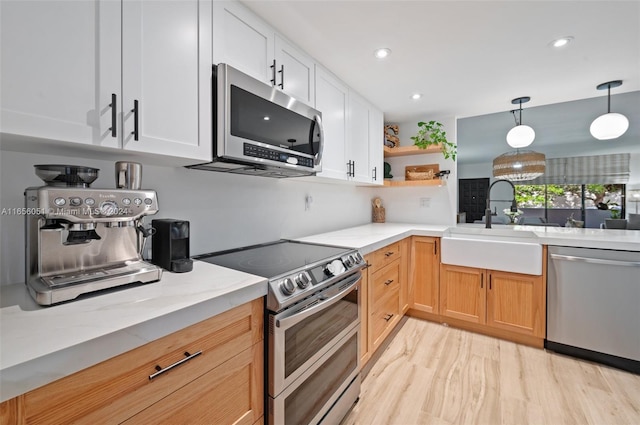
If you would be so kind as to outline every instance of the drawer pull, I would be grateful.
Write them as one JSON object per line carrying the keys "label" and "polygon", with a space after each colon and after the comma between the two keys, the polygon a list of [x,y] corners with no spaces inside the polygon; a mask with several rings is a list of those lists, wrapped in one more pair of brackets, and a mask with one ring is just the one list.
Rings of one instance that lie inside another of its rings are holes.
{"label": "drawer pull", "polygon": [[184,354],[186,357],[164,368],[163,368],[158,365],[154,368],[158,371],[157,372],[149,376],[149,381],[164,373],[202,354],[202,351],[199,351],[191,355],[189,352],[185,352]]}
{"label": "drawer pull", "polygon": [[394,254],[394,252],[392,251],[388,251],[390,252],[386,252],[384,255],[387,257],[388,257]]}
{"label": "drawer pull", "polygon": [[384,284],[388,286],[389,285],[392,283],[393,283],[394,280],[390,279],[384,282]]}
{"label": "drawer pull", "polygon": [[387,314],[386,316],[385,314],[384,320],[388,322],[394,315],[395,314]]}

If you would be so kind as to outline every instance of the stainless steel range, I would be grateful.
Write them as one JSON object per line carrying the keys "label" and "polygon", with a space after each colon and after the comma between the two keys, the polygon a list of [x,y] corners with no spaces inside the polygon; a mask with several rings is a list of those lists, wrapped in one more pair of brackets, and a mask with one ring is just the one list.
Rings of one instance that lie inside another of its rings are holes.
{"label": "stainless steel range", "polygon": [[204,261],[268,278],[269,284],[266,307],[266,335],[267,395],[268,424],[296,425],[325,423],[330,424],[338,423],[358,399],[360,390],[359,360],[360,290],[361,270],[367,265],[357,250],[291,241],[278,242],[194,257]]}

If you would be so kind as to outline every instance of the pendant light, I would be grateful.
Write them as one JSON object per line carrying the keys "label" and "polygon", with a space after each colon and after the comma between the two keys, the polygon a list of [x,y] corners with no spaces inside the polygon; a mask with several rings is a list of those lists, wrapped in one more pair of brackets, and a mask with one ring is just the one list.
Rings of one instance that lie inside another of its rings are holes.
{"label": "pendant light", "polygon": [[504,153],[493,160],[493,176],[497,179],[506,179],[512,181],[526,181],[534,179],[544,174],[546,166],[546,158],[544,154],[528,150],[522,150],[516,149],[516,151]]}
{"label": "pendant light", "polygon": [[535,131],[529,126],[522,124],[522,103],[527,103],[530,99],[530,97],[522,97],[511,100],[511,104],[519,104],[519,118],[516,118],[516,110],[512,110],[511,112],[514,116],[516,124],[507,134],[506,139],[508,145],[514,148],[522,148],[531,145],[535,138]]}
{"label": "pendant light", "polygon": [[600,116],[593,121],[590,127],[590,132],[596,139],[603,140],[608,140],[617,138],[623,135],[627,130],[629,126],[629,121],[624,115],[610,112],[610,89],[621,86],[622,84],[622,80],[615,80],[601,84],[596,87],[599,90],[607,89],[608,91],[607,113]]}

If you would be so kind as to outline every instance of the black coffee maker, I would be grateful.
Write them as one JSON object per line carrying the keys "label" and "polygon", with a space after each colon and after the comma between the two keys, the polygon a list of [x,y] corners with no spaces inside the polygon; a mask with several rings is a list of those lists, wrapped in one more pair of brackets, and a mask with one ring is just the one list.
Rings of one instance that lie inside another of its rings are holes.
{"label": "black coffee maker", "polygon": [[152,263],[153,263],[169,271],[179,273],[192,271],[193,265],[192,259],[189,258],[190,254],[189,249],[189,221],[173,219],[156,219],[152,221],[152,226],[155,230],[152,239]]}

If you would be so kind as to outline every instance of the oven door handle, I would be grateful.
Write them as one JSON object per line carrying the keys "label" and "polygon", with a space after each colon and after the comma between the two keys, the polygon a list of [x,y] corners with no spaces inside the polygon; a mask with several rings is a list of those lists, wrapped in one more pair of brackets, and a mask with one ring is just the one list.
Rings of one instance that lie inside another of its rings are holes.
{"label": "oven door handle", "polygon": [[336,294],[326,299],[319,298],[321,302],[311,307],[298,312],[291,313],[291,315],[276,319],[275,322],[276,327],[281,328],[285,328],[290,327],[298,323],[324,309],[338,302],[358,284],[361,279],[361,273],[359,273],[353,277],[349,278],[351,281],[348,287],[342,290]]}

